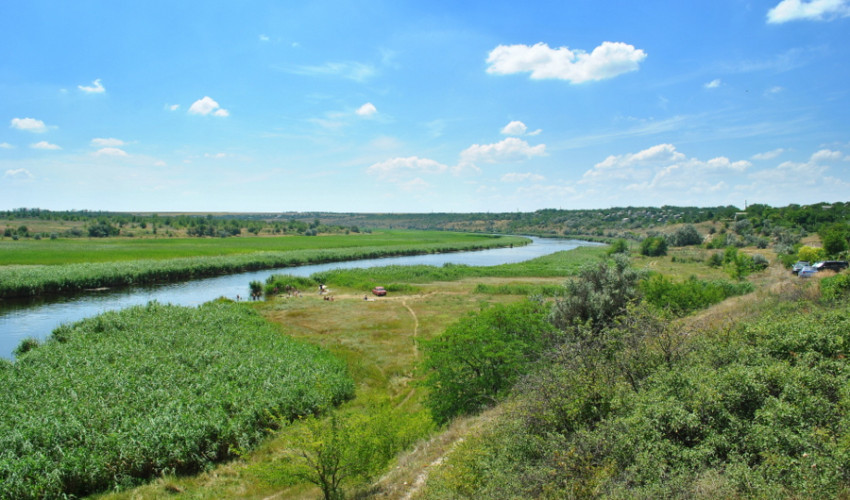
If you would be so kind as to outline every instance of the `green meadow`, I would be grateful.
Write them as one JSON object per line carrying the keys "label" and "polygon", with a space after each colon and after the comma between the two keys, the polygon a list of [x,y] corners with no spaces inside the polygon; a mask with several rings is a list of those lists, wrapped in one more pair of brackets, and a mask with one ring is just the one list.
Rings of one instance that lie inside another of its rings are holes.
{"label": "green meadow", "polygon": [[43,240],[27,242],[20,249],[14,246],[20,242],[0,242],[0,263],[0,297],[30,296],[66,293],[101,287],[114,287],[174,281],[236,272],[358,259],[482,249],[502,246],[526,244],[529,240],[521,237],[464,234],[441,232],[388,231],[356,236],[290,237],[207,239],[86,241],[68,240]]}

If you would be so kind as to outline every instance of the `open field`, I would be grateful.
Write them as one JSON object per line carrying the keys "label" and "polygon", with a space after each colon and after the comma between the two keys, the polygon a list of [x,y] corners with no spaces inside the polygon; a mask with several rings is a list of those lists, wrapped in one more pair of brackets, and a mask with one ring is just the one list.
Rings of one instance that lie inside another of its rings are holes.
{"label": "open field", "polygon": [[214,257],[264,252],[286,252],[325,249],[348,249],[362,247],[378,248],[407,246],[428,252],[440,249],[471,249],[522,243],[520,239],[504,239],[487,235],[456,233],[440,231],[415,231],[389,230],[346,235],[221,238],[193,238],[147,239],[113,238],[38,240],[0,240],[0,266],[17,265],[58,265],[75,263],[118,262],[143,259],[154,260],[195,257]]}
{"label": "open field", "polygon": [[[23,249],[14,248],[18,242],[0,242],[0,255],[5,265],[0,266],[0,297],[27,296],[54,293],[66,293],[86,289],[172,281],[242,271],[356,259],[479,249],[524,244],[529,240],[520,237],[478,235],[438,232],[412,232],[401,231],[352,236],[258,238],[252,239],[115,240],[105,241],[32,241]],[[150,248],[159,259],[147,258]],[[40,265],[14,265],[35,261]],[[65,262],[47,266],[46,262]]]}

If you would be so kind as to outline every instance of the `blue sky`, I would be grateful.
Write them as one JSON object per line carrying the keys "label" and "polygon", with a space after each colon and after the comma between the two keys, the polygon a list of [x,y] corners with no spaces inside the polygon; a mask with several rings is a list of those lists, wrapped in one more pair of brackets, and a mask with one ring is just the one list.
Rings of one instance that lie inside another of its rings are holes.
{"label": "blue sky", "polygon": [[0,209],[27,207],[129,211],[223,211],[452,212],[595,208],[632,205],[783,205],[850,200],[850,0],[791,0],[686,2],[577,0],[568,2],[438,1],[281,2],[146,2],[5,0],[0,6]]}

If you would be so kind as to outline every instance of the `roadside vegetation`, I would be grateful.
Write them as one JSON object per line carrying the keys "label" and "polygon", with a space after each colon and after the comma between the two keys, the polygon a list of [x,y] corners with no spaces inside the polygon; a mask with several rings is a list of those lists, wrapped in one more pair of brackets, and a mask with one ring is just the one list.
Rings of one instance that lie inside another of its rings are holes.
{"label": "roadside vegetation", "polygon": [[268,433],[297,419],[324,411],[354,396],[354,385],[343,364],[319,348],[284,336],[249,308],[226,302],[212,302],[195,309],[154,303],[105,314],[57,329],[43,345],[28,343],[13,363],[3,363],[0,378],[4,390],[0,403],[0,498],[57,498],[67,495],[80,496],[115,488],[125,488],[164,474],[186,474],[204,471],[217,462],[238,456],[262,440]]}

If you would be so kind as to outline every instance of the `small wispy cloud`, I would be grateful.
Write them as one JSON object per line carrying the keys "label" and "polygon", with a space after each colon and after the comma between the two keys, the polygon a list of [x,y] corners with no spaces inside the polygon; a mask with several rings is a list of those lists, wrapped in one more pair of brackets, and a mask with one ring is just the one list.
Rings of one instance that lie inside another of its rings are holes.
{"label": "small wispy cloud", "polygon": [[762,161],[766,160],[770,160],[775,158],[781,155],[786,150],[783,148],[778,148],[773,150],[761,153],[756,154],[751,157],[754,160]]}
{"label": "small wispy cloud", "polygon": [[30,145],[31,149],[52,150],[61,150],[62,148],[55,144],[50,143],[46,141],[41,141]]}
{"label": "small wispy cloud", "polygon": [[23,168],[17,169],[9,169],[5,171],[3,177],[16,180],[25,180],[32,179],[32,175],[27,169]]}
{"label": "small wispy cloud", "polygon": [[259,38],[260,41],[265,42],[269,42],[270,40],[270,38],[268,36],[264,34],[260,34],[258,38]]}
{"label": "small wispy cloud", "polygon": [[10,127],[20,130],[37,133],[42,133],[47,132],[48,128],[43,121],[32,118],[12,118]]}
{"label": "small wispy cloud", "polygon": [[704,83],[704,88],[709,89],[714,89],[720,87],[722,83],[720,79],[715,79],[711,81],[705,84]]}
{"label": "small wispy cloud", "polygon": [[14,149],[14,147],[13,145],[6,142],[2,142],[1,144],[0,142],[0,149]]}
{"label": "small wispy cloud", "polygon": [[326,76],[339,77],[359,82],[364,82],[370,79],[377,73],[373,66],[357,62],[329,62],[325,64],[317,66],[303,66],[287,69],[290,73],[307,76]]}
{"label": "small wispy cloud", "polygon": [[121,157],[125,157],[129,155],[123,150],[119,148],[115,147],[105,147],[100,149],[93,154],[96,156],[104,156]]}
{"label": "small wispy cloud", "polygon": [[528,181],[535,182],[539,182],[545,180],[545,177],[541,175],[532,173],[507,173],[502,176],[500,180],[507,183],[515,183]]}
{"label": "small wispy cloud", "polygon": [[180,107],[180,105],[178,104],[166,104],[164,108],[170,111],[177,111]]}
{"label": "small wispy cloud", "polygon": [[114,147],[121,146],[125,145],[125,142],[119,139],[113,138],[95,138],[91,140],[91,145],[101,147]]}
{"label": "small wispy cloud", "polygon": [[97,79],[93,81],[91,86],[78,85],[78,89],[84,92],[89,93],[96,93],[94,94],[104,93],[106,89],[104,87],[101,82],[101,79]]}

